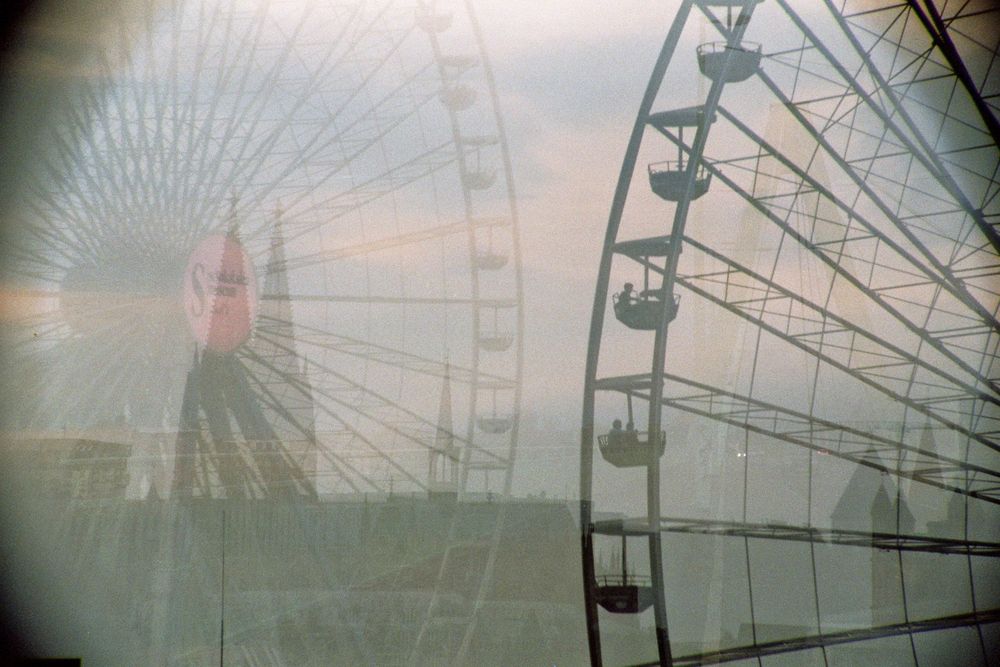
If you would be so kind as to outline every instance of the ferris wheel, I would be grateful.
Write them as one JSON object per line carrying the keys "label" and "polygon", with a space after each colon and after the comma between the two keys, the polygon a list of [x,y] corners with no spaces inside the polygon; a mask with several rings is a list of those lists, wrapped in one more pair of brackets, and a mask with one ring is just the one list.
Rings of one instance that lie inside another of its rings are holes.
{"label": "ferris wheel", "polygon": [[[704,664],[792,653],[806,665],[846,659],[933,664],[960,656],[966,664],[987,664],[997,650],[995,588],[999,556],[1000,282],[1000,203],[996,9],[981,3],[794,3],[783,0],[687,0],[680,2],[640,105],[611,207],[591,320],[581,439],[582,554],[589,648],[593,663]],[[637,613],[646,619],[646,645],[629,654],[608,646],[606,629]]]}
{"label": "ferris wheel", "polygon": [[[12,347],[11,362],[26,381],[15,411],[24,429],[87,430],[114,423],[130,433],[160,433],[167,446],[150,452],[146,487],[207,497],[264,496],[291,489],[298,493],[510,492],[521,377],[521,277],[510,165],[490,71],[475,22],[461,3],[314,3],[221,1],[129,3],[107,27],[103,48],[68,87],[16,215],[16,239],[7,267],[12,282],[37,297],[34,315]],[[260,472],[260,443],[281,449],[279,470]],[[242,460],[241,473],[225,472],[227,460]]]}

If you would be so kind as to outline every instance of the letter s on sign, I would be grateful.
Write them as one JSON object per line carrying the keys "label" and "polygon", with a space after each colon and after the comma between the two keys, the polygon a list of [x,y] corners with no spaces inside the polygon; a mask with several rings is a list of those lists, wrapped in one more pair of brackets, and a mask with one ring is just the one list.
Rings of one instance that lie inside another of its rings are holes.
{"label": "letter s on sign", "polygon": [[203,283],[206,272],[203,263],[195,263],[191,271],[191,285],[195,299],[188,299],[188,304],[191,315],[196,318],[201,317],[205,309],[205,289]]}

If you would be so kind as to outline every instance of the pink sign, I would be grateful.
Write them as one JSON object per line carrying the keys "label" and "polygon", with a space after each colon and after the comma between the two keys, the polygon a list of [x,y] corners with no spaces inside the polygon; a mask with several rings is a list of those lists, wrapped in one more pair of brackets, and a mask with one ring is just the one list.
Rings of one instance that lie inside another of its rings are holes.
{"label": "pink sign", "polygon": [[250,336],[257,309],[256,281],[251,260],[239,241],[229,236],[218,234],[204,238],[191,254],[184,275],[184,300],[185,312],[195,338],[201,345],[216,352],[228,353],[240,346]]}

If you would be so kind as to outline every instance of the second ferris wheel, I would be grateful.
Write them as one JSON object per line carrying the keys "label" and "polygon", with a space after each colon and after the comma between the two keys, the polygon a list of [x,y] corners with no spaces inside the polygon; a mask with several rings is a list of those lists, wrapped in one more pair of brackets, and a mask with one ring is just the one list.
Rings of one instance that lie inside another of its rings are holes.
{"label": "second ferris wheel", "polygon": [[[938,629],[985,662],[993,649],[985,625],[997,614],[980,573],[995,570],[1000,471],[998,367],[997,213],[997,122],[982,94],[991,70],[977,51],[967,65],[947,26],[970,26],[962,10],[933,3],[825,3],[807,10],[782,0],[703,0],[680,2],[641,101],[611,206],[591,320],[581,428],[581,548],[588,641],[592,663],[701,664],[796,652],[824,661],[854,651],[881,661],[879,642],[890,636],[916,665],[933,660],[933,643],[921,644],[915,634]],[[634,633],[634,641],[614,643],[615,632]],[[705,29],[717,32],[720,41],[704,41]]]}

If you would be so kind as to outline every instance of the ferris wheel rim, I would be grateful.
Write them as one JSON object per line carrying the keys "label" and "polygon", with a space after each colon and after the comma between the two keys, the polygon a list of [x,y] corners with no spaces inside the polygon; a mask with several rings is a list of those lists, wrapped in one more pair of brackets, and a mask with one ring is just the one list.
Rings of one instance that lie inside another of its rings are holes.
{"label": "ferris wheel rim", "polygon": [[[663,410],[667,405],[703,417],[727,423],[724,413],[727,408],[720,407],[718,412],[707,407],[708,401],[715,396],[721,403],[732,401],[732,411],[736,416],[728,421],[730,427],[742,427],[746,439],[756,431],[748,419],[752,409],[760,410],[763,421],[764,415],[775,414],[775,419],[797,419],[796,425],[800,430],[806,428],[839,428],[841,432],[852,431],[867,442],[877,443],[878,451],[896,448],[909,452],[910,460],[932,461],[923,445],[914,446],[901,436],[899,438],[867,432],[868,427],[860,424],[837,424],[837,417],[825,417],[834,421],[824,421],[824,410],[816,404],[815,391],[808,407],[802,414],[793,414],[786,406],[768,403],[767,393],[757,388],[755,380],[759,376],[755,370],[749,379],[749,387],[741,395],[722,385],[711,385],[681,376],[673,376],[661,367],[658,371],[654,356],[653,369],[648,374],[598,376],[598,356],[604,337],[609,332],[604,318],[609,306],[609,276],[611,271],[611,262],[617,252],[636,260],[630,255],[638,253],[634,246],[643,245],[644,239],[633,239],[621,240],[619,236],[625,197],[635,179],[635,161],[646,125],[653,126],[675,143],[680,151],[685,148],[692,162],[699,160],[697,145],[683,144],[675,134],[670,134],[656,121],[675,112],[664,111],[652,115],[649,98],[655,94],[655,89],[662,85],[666,64],[672,57],[674,29],[685,22],[691,3],[682,3],[669,31],[647,87],[647,93],[638,111],[613,200],[598,273],[592,316],[584,395],[581,439],[581,529],[584,537],[583,560],[585,587],[584,589],[588,614],[588,636],[591,642],[591,656],[600,656],[600,635],[596,624],[597,605],[594,603],[596,594],[588,582],[594,578],[593,534],[647,536],[658,535],[661,530],[687,532],[689,529],[647,524],[651,520],[649,516],[615,522],[612,520],[590,522],[593,510],[593,486],[602,455],[611,464],[618,466],[604,452],[605,440],[610,440],[611,436],[601,436],[601,456],[595,456],[596,441],[594,404],[598,393],[609,392],[626,396],[631,403],[632,397],[648,403],[651,412]],[[929,428],[933,418],[967,438],[964,454],[961,453],[952,461],[945,461],[946,457],[935,452],[932,459],[943,462],[956,470],[966,470],[964,482],[960,473],[944,479],[941,483],[907,470],[893,469],[890,463],[879,465],[877,453],[872,456],[872,460],[865,460],[864,455],[845,457],[861,466],[871,465],[884,472],[897,475],[900,480],[908,477],[911,480],[931,484],[938,484],[939,488],[958,493],[967,506],[970,499],[984,500],[994,504],[1000,503],[1000,498],[985,486],[970,487],[968,470],[977,469],[973,475],[983,474],[993,479],[1000,478],[1000,472],[984,463],[980,467],[968,454],[977,440],[979,445],[986,445],[987,448],[1000,451],[999,444],[982,432],[987,427],[980,425],[978,432],[972,423],[963,427],[934,410],[919,404],[920,396],[912,379],[901,395],[902,416],[913,429]],[[985,335],[972,344],[976,349],[971,350],[967,365],[957,351],[953,356],[949,350],[944,353],[962,368],[963,380],[956,380],[956,386],[961,385],[968,396],[978,395],[982,401],[974,417],[978,420],[980,415],[990,405],[997,405],[996,387],[988,380],[991,363],[995,363],[997,342]],[[960,301],[981,321],[984,330],[992,328],[996,337],[997,323],[996,314],[1000,308],[994,300],[991,307],[990,300],[992,296],[978,297],[970,295],[960,279],[956,281],[950,278],[946,269],[937,274],[926,272],[944,290]],[[934,334],[925,334],[924,338],[916,344],[916,352],[904,354],[897,348],[896,350],[905,359],[912,358],[914,367],[928,368],[928,349],[940,351],[940,347],[933,344]],[[665,396],[661,402],[650,390],[656,385],[656,377],[663,374],[689,391],[673,394],[676,398],[668,400]],[[751,318],[744,316],[750,322],[748,329],[758,341],[752,354],[752,367],[756,370],[758,358],[766,358],[760,348],[761,337],[770,334],[763,317],[755,324]],[[797,299],[823,315],[837,321],[836,313],[830,310],[830,299],[833,292],[827,293],[827,301],[812,304],[791,290],[784,297],[793,301]],[[726,306],[724,301],[712,294],[708,287],[699,288],[692,280],[677,278],[682,286],[709,303]],[[933,319],[934,309],[938,308],[938,312],[948,312],[949,305],[939,303],[936,295],[923,321],[912,326],[914,332],[930,329],[929,323]],[[722,267],[716,275],[726,275],[726,264],[720,264],[724,260],[732,267],[729,271],[739,271],[740,276],[753,275],[753,269],[739,266],[723,252],[714,258],[721,261],[716,264]],[[738,186],[732,185],[733,181],[726,178],[720,166],[709,160],[698,166],[706,169],[706,176],[725,180],[726,186],[738,191]],[[810,454],[810,467],[813,453],[841,455],[832,445],[830,449],[810,444],[805,439],[783,438],[813,450]],[[927,142],[933,140],[922,137],[917,130],[915,143],[921,144],[923,153],[914,152],[917,160],[932,164],[936,158],[926,149]],[[960,187],[947,183],[947,177],[942,177],[946,181],[945,187],[961,202],[965,196]],[[667,272],[649,264],[648,258],[643,267],[648,272],[654,270],[658,276],[665,276],[670,270],[676,271],[676,266],[669,266]],[[821,365],[832,363],[812,350],[811,363],[815,363],[817,375]],[[929,251],[924,253],[936,272],[942,268]],[[703,107],[679,110],[674,114],[678,119],[686,118],[693,109],[702,109]],[[782,439],[781,432],[773,433],[765,428],[758,429],[764,436]],[[874,387],[885,394],[891,395],[885,385],[880,385],[877,381],[867,380]],[[799,20],[784,0],[778,1],[787,14],[792,14],[792,20]],[[690,189],[680,197],[679,206],[693,198]],[[765,271],[753,278],[760,281],[760,285],[769,285]],[[778,264],[781,261],[779,253],[773,256],[772,278]],[[652,476],[652,470],[663,464],[657,463],[655,455],[649,465],[649,475]],[[699,248],[697,240],[685,236],[682,242]],[[771,527],[778,530],[790,530],[788,524],[778,523]],[[946,377],[949,371],[943,369],[932,369],[939,377]],[[969,544],[969,525],[965,523],[964,544]],[[715,252],[708,246],[699,247],[707,256]],[[746,422],[740,424],[738,415],[745,413],[742,406],[745,403]],[[727,33],[721,27],[720,30],[726,38],[731,39],[735,31],[731,30]],[[779,281],[767,288],[779,291],[783,289]],[[718,109],[720,116],[729,116],[729,111],[721,106]],[[744,478],[749,465],[744,452],[743,459]],[[694,519],[664,518],[669,523],[670,521],[694,521]],[[849,325],[859,326],[849,321],[850,315],[843,322],[846,331]],[[656,185],[653,182],[653,166],[650,166],[651,186],[656,191]],[[747,503],[743,502],[744,522],[747,523]],[[719,5],[750,5],[742,2],[730,3],[727,1]],[[983,211],[970,213],[972,218],[982,217]],[[836,15],[833,3],[827,0],[826,5]],[[712,115],[714,122],[714,108],[699,116]],[[633,326],[620,317],[617,318],[632,328],[648,328]],[[669,660],[669,648],[665,659],[663,651],[660,652],[660,658]],[[829,540],[838,544],[838,537],[832,535]],[[706,534],[717,534],[712,532],[713,528],[705,528]],[[981,232],[984,229],[981,221],[976,221]],[[651,567],[659,567],[651,556]],[[757,538],[764,534],[744,533]],[[732,169],[731,160],[722,164]],[[892,343],[878,342],[892,349]],[[877,334],[868,333],[869,338],[878,338]],[[703,404],[698,406],[699,397],[705,400]],[[761,79],[767,78],[764,72],[759,73]],[[897,545],[895,548],[902,550],[907,547]],[[758,145],[765,146],[766,144],[758,139]],[[701,8],[706,15],[710,13],[704,7]],[[749,203],[754,203],[749,197],[744,197]],[[976,602],[973,600],[973,611],[976,611]],[[799,119],[804,126],[808,126],[806,121]],[[711,277],[708,269],[701,270]],[[729,652],[738,657],[739,651]],[[782,236],[783,241],[788,231],[786,230]],[[744,479],[744,488],[748,488],[746,480]],[[661,198],[668,198],[657,191]],[[678,120],[677,125],[683,124],[682,120]],[[631,419],[631,404],[628,411]],[[910,315],[900,316],[901,320]],[[777,150],[769,149],[777,155]],[[654,489],[658,496],[659,488]],[[962,204],[967,210],[970,206]],[[627,284],[626,291],[632,286]],[[969,621],[977,625],[978,621]],[[878,297],[873,297],[878,304]],[[970,89],[971,95],[976,93]],[[915,243],[919,249],[921,244]],[[814,568],[813,576],[817,576]],[[872,197],[880,202],[878,197]],[[730,309],[740,315],[735,309]]]}
{"label": "ferris wheel rim", "polygon": [[[463,369],[460,362],[451,359],[450,365],[454,370],[454,378],[467,385],[469,397],[468,401],[474,408],[476,399],[485,393],[499,391],[513,397],[513,408],[509,412],[510,425],[507,429],[507,444],[498,448],[494,442],[492,449],[498,454],[486,453],[497,461],[497,472],[502,472],[501,493],[505,495],[509,493],[514,462],[513,458],[516,423],[520,412],[517,404],[520,394],[521,370],[523,362],[522,346],[523,342],[520,266],[519,246],[516,242],[516,212],[510,212],[501,220],[485,222],[491,230],[511,234],[507,261],[517,266],[513,279],[505,277],[498,283],[499,289],[492,287],[496,267],[481,269],[477,263],[479,248],[473,243],[469,244],[466,253],[468,269],[467,277],[477,282],[481,281],[491,289],[491,296],[485,297],[477,293],[466,299],[422,299],[419,295],[413,300],[407,294],[391,299],[382,299],[369,288],[366,293],[371,306],[378,307],[382,302],[399,304],[406,309],[412,308],[408,303],[419,304],[425,302],[431,305],[438,303],[450,311],[471,313],[476,322],[465,343],[472,352],[471,365]],[[479,324],[478,311],[508,309],[515,314],[515,324],[504,347],[510,347],[516,361],[512,365],[517,372],[500,374],[488,368],[480,369],[478,349],[482,344],[480,340],[486,333],[486,327]],[[364,364],[388,363],[398,363],[405,373],[423,372],[430,376],[443,377],[444,360],[437,360],[412,356],[407,360],[400,361],[401,357],[397,354],[396,358],[365,359]],[[163,120],[154,122],[165,125],[186,117],[195,117],[185,106],[185,96],[175,88],[159,94],[161,99],[171,99],[181,109],[166,116],[158,116]],[[478,414],[470,408],[465,416],[464,437],[460,436],[458,440],[473,448],[478,447],[481,439],[475,424]],[[484,222],[472,216],[467,208],[461,219],[461,230],[444,229],[442,233],[460,231],[475,241],[474,235]],[[266,236],[271,224],[262,216],[258,217],[246,235],[250,241]],[[458,156],[462,150],[461,141],[468,138],[461,134],[462,130],[456,126],[453,130],[451,140],[454,155]],[[250,196],[241,198],[243,210],[256,205],[251,200],[257,200],[261,197],[253,185],[246,185]],[[495,110],[493,115],[498,117],[495,86],[490,82],[490,95],[483,98],[487,107]],[[226,17],[220,18],[228,9],[222,6],[226,3],[218,3],[210,13],[216,23],[226,23]],[[475,183],[470,184],[463,178],[457,178],[464,197],[475,196]],[[512,202],[512,183],[509,167],[502,174],[509,193],[507,199]],[[286,300],[292,302],[299,300],[315,300],[316,295],[304,294],[291,294]],[[498,152],[509,165],[509,159],[505,137],[501,137],[502,141]],[[183,133],[197,137],[199,133],[192,122],[183,127]],[[208,229],[221,227],[222,222],[211,222],[210,215],[208,220],[200,223]],[[170,21],[175,19],[181,11],[179,2],[170,12]],[[259,244],[256,253],[261,258],[267,251],[266,244]],[[202,96],[211,99],[211,88],[206,84]],[[295,233],[302,233],[301,226],[287,225]],[[171,57],[168,53],[160,57],[163,63],[168,63]],[[413,2],[411,11],[415,14],[421,5]],[[365,300],[357,297],[346,297],[345,302]],[[428,103],[436,104],[435,95],[428,95]],[[429,415],[429,420],[424,422],[425,426],[432,426],[433,415]],[[150,182],[141,175],[136,177],[138,182]],[[284,201],[293,209],[297,206],[296,202]],[[406,243],[411,239],[399,237],[399,243]],[[427,122],[418,113],[417,122]],[[259,265],[257,273],[262,276],[263,267]],[[51,279],[58,285],[60,278],[56,276]],[[227,194],[235,197],[239,195],[231,190]],[[206,142],[201,142],[201,151],[205,150]],[[407,349],[408,341],[403,341],[403,350]],[[434,67],[433,58],[426,67]],[[322,356],[321,349],[316,349],[316,355]],[[359,253],[364,254],[366,248],[359,248]],[[204,221],[205,217],[199,215],[194,217]],[[510,297],[501,296],[506,291],[510,293]],[[396,218],[397,227],[401,222],[401,218]],[[265,190],[274,188],[265,184]],[[501,298],[492,295],[500,292]],[[317,359],[313,358],[309,363],[315,363]],[[143,93],[132,91],[137,96]],[[138,104],[130,100],[125,103]],[[202,36],[199,43],[205,43]],[[463,487],[466,480],[463,474]],[[386,354],[392,354],[387,348]],[[380,142],[386,137],[379,137]],[[206,74],[205,80],[211,78]],[[196,152],[194,159],[198,160]],[[267,337],[266,331],[262,336]]]}

